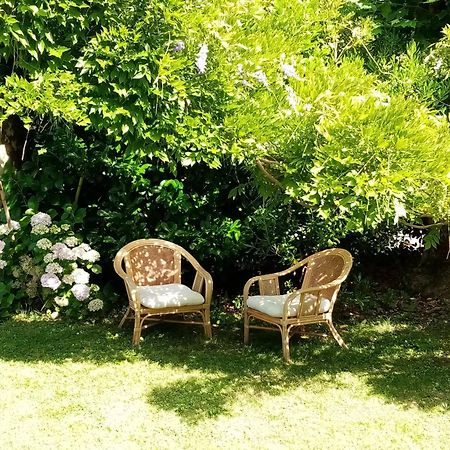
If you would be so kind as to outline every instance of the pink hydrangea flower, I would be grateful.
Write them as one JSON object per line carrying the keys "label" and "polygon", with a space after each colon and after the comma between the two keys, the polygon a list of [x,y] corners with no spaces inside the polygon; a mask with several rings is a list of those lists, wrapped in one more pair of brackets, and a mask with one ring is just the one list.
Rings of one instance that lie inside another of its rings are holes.
{"label": "pink hydrangea flower", "polygon": [[51,217],[47,214],[45,213],[39,212],[31,217],[31,226],[34,227],[38,225],[50,226],[52,223]]}
{"label": "pink hydrangea flower", "polygon": [[44,273],[41,277],[41,279],[40,279],[42,287],[47,287],[53,290],[56,290],[61,285],[61,281],[59,279],[55,274],[49,273]]}
{"label": "pink hydrangea flower", "polygon": [[83,284],[75,284],[71,289],[71,291],[77,300],[82,301],[86,300],[89,297],[90,293],[90,289],[87,285]]}
{"label": "pink hydrangea flower", "polygon": [[55,243],[57,244],[53,245],[51,249],[56,259],[63,260],[75,260],[76,256],[73,250],[67,247],[65,244],[61,243]]}

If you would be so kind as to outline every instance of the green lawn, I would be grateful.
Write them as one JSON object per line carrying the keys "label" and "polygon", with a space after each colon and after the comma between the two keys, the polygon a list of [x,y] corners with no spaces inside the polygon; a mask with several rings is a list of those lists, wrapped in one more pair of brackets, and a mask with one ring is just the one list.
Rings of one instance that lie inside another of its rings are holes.
{"label": "green lawn", "polygon": [[199,328],[168,325],[148,330],[139,352],[131,348],[131,330],[129,326],[120,331],[114,325],[86,325],[19,318],[0,324],[0,449],[105,449],[224,448],[228,449],[319,448],[347,449],[352,448],[448,448],[450,440],[450,324],[419,325],[406,320],[395,322],[382,320],[351,325],[340,330],[351,349],[342,351],[333,341],[315,337],[292,342],[292,365],[282,363],[279,334],[253,331],[251,348],[242,347],[240,329],[216,330],[214,339],[206,343]]}

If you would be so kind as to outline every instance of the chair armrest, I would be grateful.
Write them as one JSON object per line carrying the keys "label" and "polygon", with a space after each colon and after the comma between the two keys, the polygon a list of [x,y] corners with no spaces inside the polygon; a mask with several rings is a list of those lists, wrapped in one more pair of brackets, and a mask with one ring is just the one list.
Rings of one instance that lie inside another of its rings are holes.
{"label": "chair armrest", "polygon": [[[194,281],[192,289],[200,293],[204,289],[205,304],[209,305],[211,303],[213,288],[213,280],[211,275],[205,270],[200,266],[196,268],[197,272]],[[199,286],[196,286],[197,277],[200,277],[201,281]]]}
{"label": "chair armrest", "polygon": [[138,311],[141,306],[137,291],[138,286],[134,282],[131,276],[124,271],[122,267],[123,256],[120,251],[114,260],[114,268],[116,272],[124,281],[126,288],[130,305],[132,306],[134,310]]}
{"label": "chair armrest", "polygon": [[256,276],[248,280],[245,285],[243,293],[244,305],[246,304],[246,300],[248,299],[250,287],[256,282],[273,280],[278,281],[278,278],[286,275],[294,271],[307,264],[309,257],[303,260],[285,270],[278,272]]}
{"label": "chair armrest", "polygon": [[193,284],[192,289],[193,290],[200,293],[204,289],[205,304],[209,305],[211,303],[213,288],[213,280],[211,274],[203,268],[197,260],[193,256],[186,252],[184,255],[186,259],[192,266],[196,271],[196,273]]}
{"label": "chair armrest", "polygon": [[259,278],[264,280],[267,279],[285,276],[286,275],[294,271],[307,264],[310,258],[307,258],[286,269],[282,271],[269,274],[262,275],[257,278]]}
{"label": "chair armrest", "polygon": [[[333,281],[322,285],[312,287],[304,288],[299,289],[294,291],[289,294],[284,304],[283,309],[283,317],[285,320],[288,316],[289,307],[292,302],[299,297],[302,302],[302,294],[317,292],[338,286],[344,281],[346,277],[341,277]],[[298,307],[301,308],[301,302]]]}
{"label": "chair armrest", "polygon": [[261,276],[256,276],[254,277],[253,277],[247,281],[244,287],[243,296],[244,304],[244,308],[246,305],[246,300],[248,299],[249,293],[250,288],[253,284],[261,279]]}

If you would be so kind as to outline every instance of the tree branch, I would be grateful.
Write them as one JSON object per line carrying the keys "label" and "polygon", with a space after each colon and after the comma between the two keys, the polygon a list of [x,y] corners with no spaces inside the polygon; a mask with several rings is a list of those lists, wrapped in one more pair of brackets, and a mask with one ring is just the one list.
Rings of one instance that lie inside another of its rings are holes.
{"label": "tree branch", "polygon": [[3,187],[2,181],[0,179],[0,196],[2,204],[5,214],[5,216],[7,224],[9,230],[12,230],[13,228],[9,210],[6,199],[6,196]]}
{"label": "tree branch", "polygon": [[444,222],[435,223],[427,225],[417,225],[407,222],[403,222],[404,225],[410,227],[417,229],[430,229],[430,228],[446,225],[448,224]]}
{"label": "tree branch", "polygon": [[[267,170],[264,166],[262,162],[262,159],[258,159],[257,161],[256,159],[256,164],[265,177],[273,184],[277,186],[283,190],[284,191],[285,189],[282,183],[277,179],[270,173]],[[294,198],[293,200],[300,205],[306,208],[313,208],[313,205],[307,203],[298,198]],[[271,161],[272,164],[275,161]]]}

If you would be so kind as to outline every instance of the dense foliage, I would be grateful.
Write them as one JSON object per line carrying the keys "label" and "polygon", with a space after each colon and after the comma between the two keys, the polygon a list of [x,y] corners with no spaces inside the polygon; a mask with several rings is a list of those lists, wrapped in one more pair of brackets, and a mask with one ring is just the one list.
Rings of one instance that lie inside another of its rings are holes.
{"label": "dense foliage", "polygon": [[[55,208],[60,213],[69,202],[86,210],[86,216],[77,229],[105,258],[107,274],[111,257],[123,243],[142,236],[160,236],[187,246],[223,279],[234,270],[252,271],[272,264],[273,260],[288,262],[307,251],[336,243],[345,236],[380,234],[408,223],[431,228],[427,246],[438,242],[438,224],[447,223],[450,206],[450,136],[447,117],[449,60],[448,28],[439,42],[426,41],[424,30],[434,27],[428,38],[436,39],[448,16],[437,2],[372,2],[343,0],[271,1],[168,0],[72,0],[61,3],[55,0],[1,0],[0,72],[0,106],[3,119],[14,114],[20,117],[27,129],[28,160],[18,171],[6,171],[4,178],[14,219],[22,217],[31,200],[37,212]],[[439,20],[432,21],[427,11],[439,12]]]}
{"label": "dense foliage", "polygon": [[[61,308],[65,313],[77,317],[88,311],[95,312],[103,308],[103,302],[98,296],[99,286],[91,282],[91,273],[101,273],[101,267],[95,263],[100,259],[100,254],[75,235],[72,229],[74,224],[82,221],[85,212],[81,209],[75,214],[69,205],[65,210],[61,221],[55,222],[49,214],[41,212],[34,214],[31,209],[19,222],[15,221],[0,226],[0,317],[4,316],[13,305],[26,304],[35,308],[39,305],[44,308],[55,307],[54,318],[58,313]],[[55,211],[49,211],[54,215]]]}

